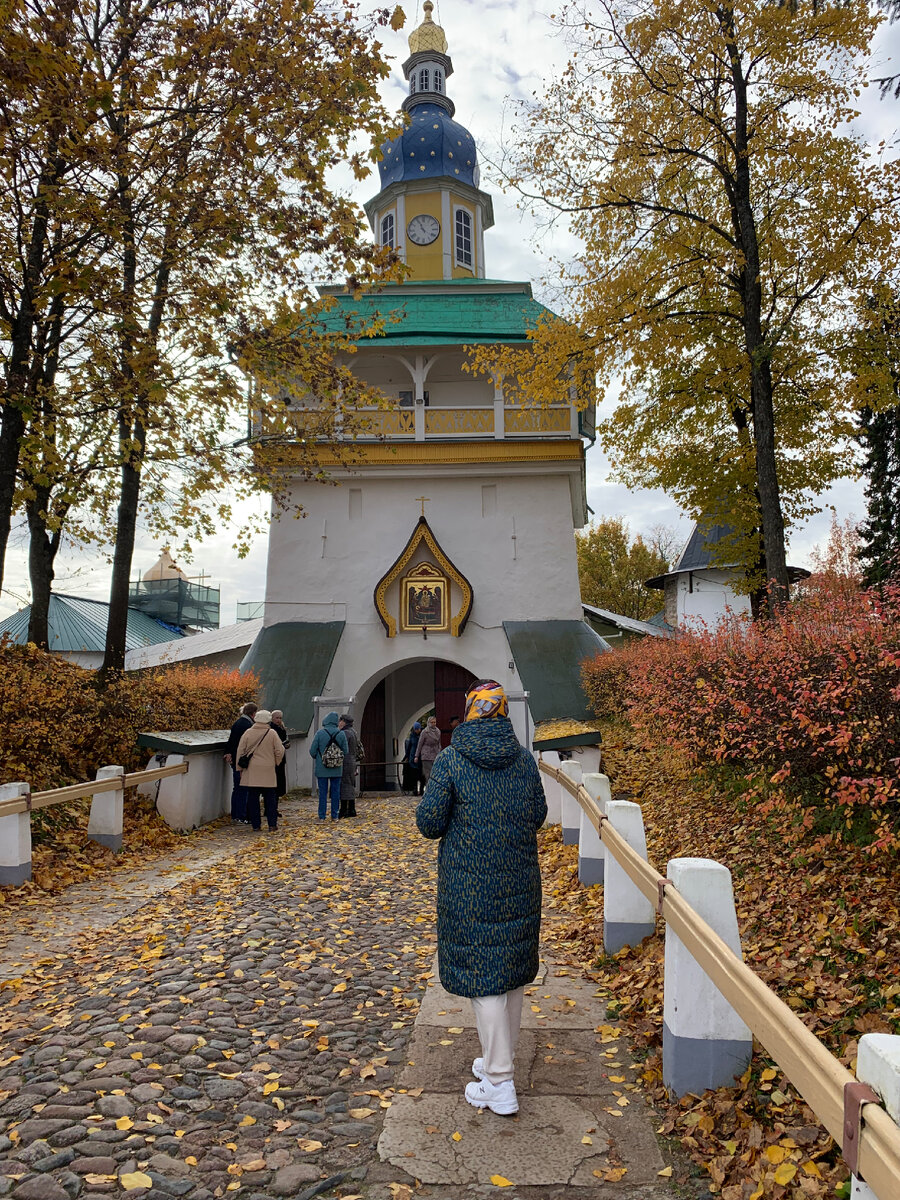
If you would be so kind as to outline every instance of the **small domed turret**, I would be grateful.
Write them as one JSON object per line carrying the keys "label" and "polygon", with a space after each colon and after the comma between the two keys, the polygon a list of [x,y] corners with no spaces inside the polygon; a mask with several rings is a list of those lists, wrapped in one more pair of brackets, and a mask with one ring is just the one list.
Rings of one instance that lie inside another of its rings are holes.
{"label": "small domed turret", "polygon": [[408,38],[409,49],[411,54],[429,51],[446,54],[448,47],[446,36],[441,26],[433,22],[431,14],[434,7],[432,0],[426,0],[423,6],[425,14],[421,25],[411,32]]}

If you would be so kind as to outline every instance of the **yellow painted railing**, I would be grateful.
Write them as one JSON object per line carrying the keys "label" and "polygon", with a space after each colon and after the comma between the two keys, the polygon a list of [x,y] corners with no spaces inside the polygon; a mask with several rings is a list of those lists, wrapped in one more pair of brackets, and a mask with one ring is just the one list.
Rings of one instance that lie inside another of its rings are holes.
{"label": "yellow painted railing", "polygon": [[428,408],[424,415],[425,436],[460,436],[464,437],[494,435],[494,414],[492,408]]}
{"label": "yellow painted railing", "polygon": [[[424,438],[478,438],[496,436],[494,405],[444,407],[435,405],[424,410],[422,429]],[[344,420],[336,425],[347,437],[366,438],[414,439],[416,435],[416,416],[414,408],[370,408],[348,411]],[[513,437],[568,436],[571,430],[571,411],[567,405],[544,408],[508,407],[504,409],[501,435]],[[328,415],[313,409],[290,411],[290,424],[299,435],[315,438],[331,438],[335,432],[335,426]]]}
{"label": "yellow painted railing", "polygon": [[505,433],[510,434],[528,434],[569,433],[571,420],[569,406],[556,407],[542,408],[536,407],[528,408],[517,407],[505,409]]}
{"label": "yellow painted railing", "polygon": [[[576,799],[599,834],[607,852],[613,856],[642,894],[649,899],[725,998],[762,1043],[846,1155],[844,1120],[844,1088],[858,1081],[783,1002],[741,960],[659,872],[628,845],[584,787],[576,784],[566,773],[540,761],[540,771],[554,779]],[[900,1194],[900,1129],[881,1106],[871,1103],[866,1104],[858,1145],[858,1172],[880,1200],[896,1200]]]}

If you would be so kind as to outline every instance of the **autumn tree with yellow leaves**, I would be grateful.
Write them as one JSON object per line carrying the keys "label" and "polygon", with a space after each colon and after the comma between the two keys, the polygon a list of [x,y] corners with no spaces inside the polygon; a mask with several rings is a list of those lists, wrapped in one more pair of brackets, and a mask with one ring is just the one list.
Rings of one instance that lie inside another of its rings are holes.
{"label": "autumn tree with yellow leaves", "polygon": [[505,165],[507,179],[538,207],[567,220],[582,247],[575,262],[562,269],[561,289],[570,300],[569,322],[549,321],[534,331],[530,350],[476,355],[479,366],[503,374],[509,388],[546,403],[577,373],[588,380],[594,371],[609,406],[598,433],[621,478],[631,486],[661,486],[695,517],[718,512],[738,531],[729,553],[739,552],[752,585],[769,582],[773,608],[788,595],[784,528],[815,510],[815,495],[850,467],[843,441],[851,431],[853,405],[889,394],[879,355],[856,358],[860,325],[868,321],[865,298],[884,291],[897,264],[898,167],[883,147],[872,153],[848,126],[866,71],[866,54],[881,17],[860,0],[840,5],[733,0],[602,0],[568,5],[559,19],[573,47],[570,63],[540,99],[524,108]]}
{"label": "autumn tree with yellow leaves", "polygon": [[[230,519],[226,502],[205,500],[234,482],[259,487],[258,465],[233,445],[246,430],[244,370],[263,381],[253,400],[272,438],[290,434],[283,417],[285,388],[315,391],[332,417],[354,398],[352,374],[335,359],[349,337],[328,335],[309,315],[315,277],[360,284],[389,268],[388,256],[368,240],[361,211],[335,188],[331,170],[348,161],[360,179],[372,168],[371,146],[383,141],[394,123],[376,94],[388,70],[377,36],[379,27],[403,23],[401,9],[366,12],[350,0],[49,0],[1,0],[0,67],[0,347],[4,361],[0,439],[0,577],[13,514],[19,506],[28,511],[37,613],[45,612],[61,530],[74,517],[113,547],[111,603],[104,671],[122,669],[131,561],[139,518],[159,533],[175,529],[201,532]],[[272,362],[285,369],[278,395],[264,385]]]}

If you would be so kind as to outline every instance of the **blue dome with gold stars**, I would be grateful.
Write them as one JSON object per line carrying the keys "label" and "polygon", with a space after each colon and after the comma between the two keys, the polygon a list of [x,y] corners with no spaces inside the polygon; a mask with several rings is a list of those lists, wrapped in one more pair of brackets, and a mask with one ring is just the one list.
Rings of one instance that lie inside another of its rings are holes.
{"label": "blue dome with gold stars", "polygon": [[399,137],[383,146],[379,169],[382,189],[395,182],[438,177],[446,177],[461,181],[475,187],[479,186],[479,170],[474,139],[467,129],[453,120],[441,104],[420,101],[409,111],[410,123]]}

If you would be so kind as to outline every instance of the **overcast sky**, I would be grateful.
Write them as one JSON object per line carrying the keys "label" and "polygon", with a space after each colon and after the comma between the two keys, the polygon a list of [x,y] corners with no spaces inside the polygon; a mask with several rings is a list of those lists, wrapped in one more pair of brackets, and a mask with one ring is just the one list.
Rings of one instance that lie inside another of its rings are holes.
{"label": "overcast sky", "polygon": [[[446,88],[456,105],[456,119],[471,130],[484,163],[498,158],[511,121],[511,103],[531,97],[566,62],[565,48],[543,9],[533,1],[447,0],[436,5],[435,18],[446,30],[455,71]],[[572,249],[564,230],[544,230],[517,210],[515,196],[502,194],[490,180],[490,170],[485,165],[481,185],[494,196],[495,226],[484,239],[489,277],[531,281],[539,298],[545,295],[549,257],[565,257]],[[183,563],[189,576],[205,573],[208,583],[222,587],[221,624],[234,621],[236,601],[262,601],[265,586],[266,540],[258,537],[248,558],[240,561],[232,547],[233,535],[226,530],[194,547],[193,563]],[[663,492],[631,491],[609,479],[608,463],[596,444],[587,455],[588,502],[597,516],[625,516],[633,533],[646,532],[660,523],[676,527],[685,538],[691,526]],[[59,557],[55,591],[108,599],[109,571],[107,562],[93,551],[66,549]],[[892,99],[881,101],[875,86],[861,96],[859,128],[871,142],[892,141],[897,152],[898,106]],[[12,539],[0,609],[1,618],[28,601],[27,537],[20,525]],[[394,68],[382,91],[387,104],[398,108],[408,89],[400,67],[408,53],[406,36],[422,17],[421,2],[407,8],[407,26],[399,33],[387,32],[384,40]],[[789,560],[806,565],[811,547],[826,540],[830,516],[828,509],[791,536]],[[900,25],[881,28],[871,73],[874,78],[900,69]],[[863,515],[864,505],[859,481],[843,481],[821,498],[823,506],[834,506],[840,518]],[[145,535],[140,537],[134,560],[135,573],[148,570],[158,555],[158,545]],[[361,203],[378,191],[377,176],[354,190]]]}

